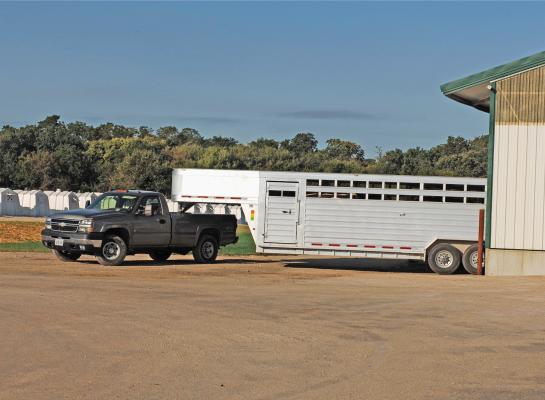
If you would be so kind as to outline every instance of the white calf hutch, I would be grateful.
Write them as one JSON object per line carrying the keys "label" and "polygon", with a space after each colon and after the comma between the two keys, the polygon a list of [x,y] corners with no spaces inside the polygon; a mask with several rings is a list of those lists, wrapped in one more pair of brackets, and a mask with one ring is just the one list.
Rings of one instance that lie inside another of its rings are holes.
{"label": "white calf hutch", "polygon": [[46,216],[50,213],[48,196],[44,192],[40,190],[14,190],[18,194],[21,210],[21,215],[37,217]]}
{"label": "white calf hutch", "polygon": [[58,191],[46,191],[44,192],[48,197],[50,212],[70,210],[79,208],[79,201],[78,196],[73,192],[56,190]]}
{"label": "white calf hutch", "polygon": [[439,273],[453,273],[462,264],[472,273],[476,268],[476,244],[478,233],[478,212],[484,206],[486,194],[486,179],[471,178],[343,174],[183,169],[174,169],[172,179],[172,200],[179,202],[182,211],[200,203],[213,204],[240,205],[250,228],[258,252],[267,253],[296,254],[427,260],[433,270]]}
{"label": "white calf hutch", "polygon": [[0,215],[9,216],[18,216],[22,215],[22,208],[21,210],[18,194],[14,191],[10,189],[6,188],[0,188]]}

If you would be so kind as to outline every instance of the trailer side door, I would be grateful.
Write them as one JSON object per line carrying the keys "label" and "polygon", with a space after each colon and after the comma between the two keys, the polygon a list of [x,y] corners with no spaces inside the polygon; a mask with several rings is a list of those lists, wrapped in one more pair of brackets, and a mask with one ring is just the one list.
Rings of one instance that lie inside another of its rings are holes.
{"label": "trailer side door", "polygon": [[266,187],[266,202],[265,219],[264,242],[270,243],[289,244],[297,243],[297,228],[299,208],[298,197],[298,183],[294,182],[288,182],[268,181]]}

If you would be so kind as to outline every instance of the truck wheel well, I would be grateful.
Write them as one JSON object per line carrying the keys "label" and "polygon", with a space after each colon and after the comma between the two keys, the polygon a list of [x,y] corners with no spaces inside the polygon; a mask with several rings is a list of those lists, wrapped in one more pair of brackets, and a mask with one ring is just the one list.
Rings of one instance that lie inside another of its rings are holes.
{"label": "truck wheel well", "polygon": [[106,235],[115,235],[121,237],[127,245],[128,246],[130,237],[128,232],[126,229],[120,228],[114,228],[108,230],[103,234]]}
{"label": "truck wheel well", "polygon": [[202,230],[199,236],[199,238],[206,234],[206,235],[210,235],[214,237],[218,242],[219,244],[220,240],[220,234],[219,230],[211,228],[207,228]]}

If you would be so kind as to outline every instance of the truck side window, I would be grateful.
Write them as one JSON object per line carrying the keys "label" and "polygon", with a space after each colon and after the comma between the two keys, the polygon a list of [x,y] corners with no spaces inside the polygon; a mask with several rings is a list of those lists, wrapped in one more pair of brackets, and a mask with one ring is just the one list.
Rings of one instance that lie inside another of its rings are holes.
{"label": "truck side window", "polygon": [[139,205],[139,210],[138,211],[142,213],[147,205],[151,205],[152,209],[152,215],[154,216],[163,214],[160,200],[159,200],[158,196],[147,196],[142,199]]}

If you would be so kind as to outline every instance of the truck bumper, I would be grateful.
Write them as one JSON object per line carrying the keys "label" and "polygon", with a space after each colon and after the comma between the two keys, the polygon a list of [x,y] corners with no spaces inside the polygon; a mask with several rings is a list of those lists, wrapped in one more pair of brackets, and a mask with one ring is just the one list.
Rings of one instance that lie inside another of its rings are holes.
{"label": "truck bumper", "polygon": [[70,233],[53,231],[46,229],[41,232],[41,240],[44,245],[45,246],[51,249],[64,250],[64,251],[93,253],[95,250],[100,248],[102,244],[102,234],[97,232],[88,234]]}

